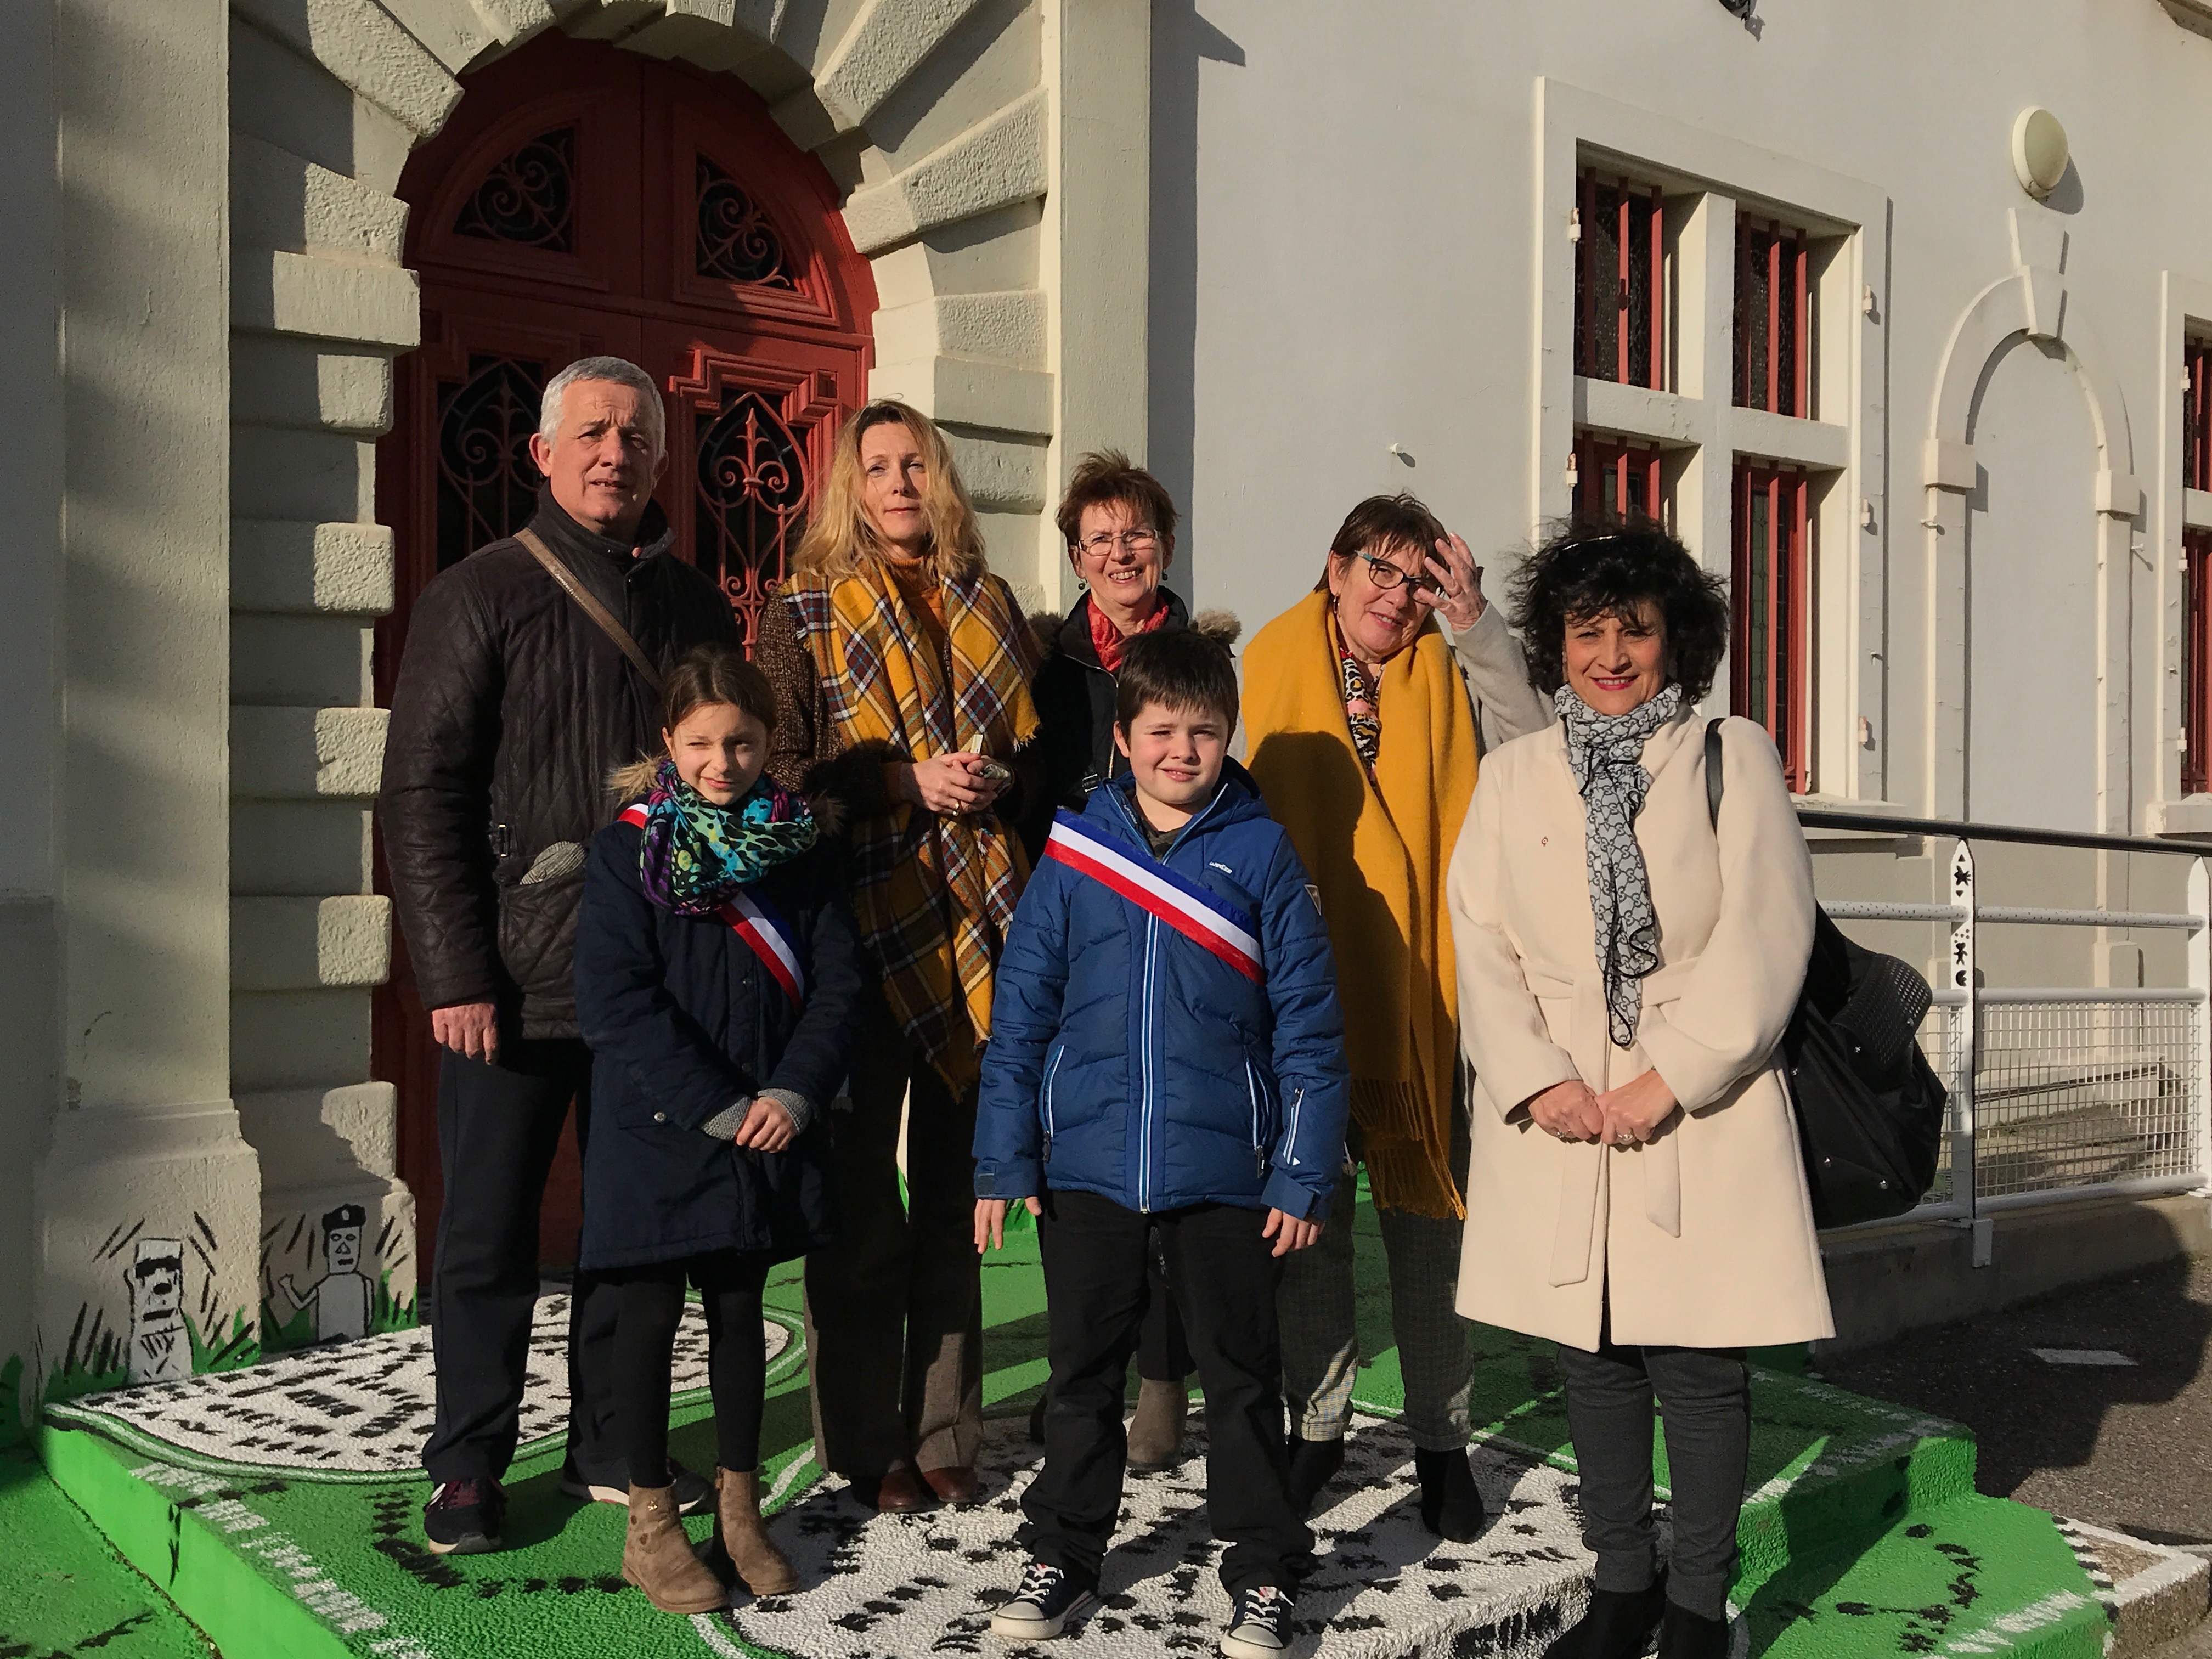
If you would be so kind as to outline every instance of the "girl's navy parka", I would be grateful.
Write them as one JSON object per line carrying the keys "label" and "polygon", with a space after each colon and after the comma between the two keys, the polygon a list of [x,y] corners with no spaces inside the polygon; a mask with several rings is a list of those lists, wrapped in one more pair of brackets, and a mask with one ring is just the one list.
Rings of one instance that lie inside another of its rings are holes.
{"label": "girl's navy parka", "polygon": [[[770,1252],[781,1260],[804,1254],[829,1237],[828,1113],[847,1076],[861,987],[859,942],[830,850],[821,846],[773,870],[750,889],[791,924],[807,975],[805,1008],[796,1008],[744,941],[720,916],[677,915],[650,902],[640,884],[641,829],[617,821],[591,842],[574,948],[575,994],[582,1036],[592,1053],[591,1127],[585,1158],[580,1267],[596,1270],[672,1261],[723,1249]],[[781,1154],[765,1154],[708,1135],[702,1127],[738,1100],[770,1087],[794,1091],[815,1107],[813,1121]]]}
{"label": "girl's navy parka", "polygon": [[[1229,762],[1217,796],[1179,832],[1158,862],[1246,919],[1261,947],[1264,982],[1257,984],[1103,882],[1048,857],[1039,862],[1020,902],[998,969],[974,1146],[978,1198],[1021,1199],[1051,1190],[1089,1190],[1131,1210],[1160,1211],[1206,1201],[1281,1211],[1298,1219],[1324,1220],[1344,1158],[1348,1089],[1333,953],[1304,867],[1243,768]],[[1080,820],[1139,864],[1153,863],[1137,820],[1132,781],[1125,775],[1094,789]]]}

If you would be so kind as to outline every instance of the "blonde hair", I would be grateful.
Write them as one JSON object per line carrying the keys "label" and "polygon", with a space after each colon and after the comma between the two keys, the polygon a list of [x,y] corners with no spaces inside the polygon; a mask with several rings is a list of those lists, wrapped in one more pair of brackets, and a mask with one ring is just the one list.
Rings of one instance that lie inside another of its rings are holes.
{"label": "blonde hair", "polygon": [[922,563],[935,580],[973,578],[987,568],[983,536],[945,438],[933,422],[909,406],[896,400],[878,400],[866,406],[846,422],[817,488],[814,507],[792,568],[799,574],[818,573],[834,581],[857,574],[869,559],[886,556],[884,544],[866,509],[860,441],[868,429],[895,422],[902,423],[923,456],[922,509],[931,533]]}

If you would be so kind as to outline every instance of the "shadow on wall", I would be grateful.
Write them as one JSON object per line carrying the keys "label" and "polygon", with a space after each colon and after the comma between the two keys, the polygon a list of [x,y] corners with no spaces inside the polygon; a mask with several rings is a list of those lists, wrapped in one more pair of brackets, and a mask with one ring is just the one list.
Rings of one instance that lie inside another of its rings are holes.
{"label": "shadow on wall", "polygon": [[[1244,66],[1245,51],[1197,12],[1195,0],[1155,0],[1152,40],[1150,301],[1148,321],[1149,465],[1187,517],[1194,507],[1195,407],[1194,386],[1198,292],[1198,120],[1201,62]],[[1173,586],[1188,599],[1196,592],[1194,556],[1186,539],[1175,564]]]}

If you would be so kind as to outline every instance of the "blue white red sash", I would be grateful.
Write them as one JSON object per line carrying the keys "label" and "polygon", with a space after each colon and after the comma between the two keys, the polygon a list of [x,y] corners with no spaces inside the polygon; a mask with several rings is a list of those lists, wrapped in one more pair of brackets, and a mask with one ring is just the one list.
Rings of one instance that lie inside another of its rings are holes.
{"label": "blue white red sash", "polygon": [[1079,817],[1063,811],[1057,812],[1044,855],[1097,879],[1176,930],[1255,982],[1263,981],[1262,956],[1255,919],[1203,887],[1180,876],[1163,863],[1114,838],[1103,835]]}
{"label": "blue white red sash", "polygon": [[[768,972],[794,1005],[803,1005],[805,994],[805,973],[793,929],[765,899],[743,887],[714,913],[750,947]],[[619,821],[644,829],[648,818],[642,806],[633,805],[619,814]]]}

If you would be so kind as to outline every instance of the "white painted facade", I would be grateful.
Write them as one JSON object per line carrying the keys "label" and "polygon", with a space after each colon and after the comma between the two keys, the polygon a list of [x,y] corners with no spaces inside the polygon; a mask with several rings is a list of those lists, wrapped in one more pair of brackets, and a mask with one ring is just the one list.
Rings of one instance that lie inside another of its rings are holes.
{"label": "white painted facade", "polygon": [[[975,0],[34,0],[0,65],[2,386],[23,428],[0,458],[20,513],[0,643],[8,791],[0,830],[0,1358],[21,1358],[26,1388],[65,1373],[129,1316],[132,1236],[181,1241],[196,1330],[252,1334],[282,1274],[313,1283],[319,1215],[357,1202],[371,1240],[410,1231],[389,1085],[369,1080],[369,1006],[390,965],[388,904],[372,891],[367,811],[381,756],[369,630],[394,599],[392,535],[376,522],[375,439],[392,421],[392,362],[422,337],[398,182],[409,154],[451,115],[471,72],[550,28],[735,76],[827,167],[878,290],[872,388],[912,399],[947,425],[1002,569],[1040,604],[1070,596],[1046,508],[1077,452],[1113,444],[1149,459],[1188,510],[1172,581],[1255,628],[1305,590],[1343,512],[1372,491],[1413,489],[1488,559],[1493,593],[1540,522],[1565,511],[1577,428],[1662,444],[1674,524],[1701,558],[1727,568],[1733,459],[1745,453],[1812,468],[1817,510],[1810,759],[1814,793],[1877,809],[2153,834],[2212,832],[2212,801],[2179,793],[2181,538],[2212,506],[2181,488],[2182,342],[2212,322],[2212,178],[2200,164],[2212,82],[2212,8],[2194,0],[1771,0],[1754,32],[1711,0],[1415,0],[1384,8],[1284,1]],[[1577,379],[1572,355],[1575,177],[1595,157],[1666,190],[1671,345],[1662,390]],[[1786,217],[1817,239],[1816,420],[1731,406],[1732,247],[1739,210]],[[2017,182],[2008,143],[2016,117],[2039,105],[2064,124],[2074,163],[2046,203]],[[1838,879],[1921,898],[1935,878],[1887,848],[1837,861]],[[2098,860],[2085,902],[2127,900],[2127,866]],[[2118,945],[2079,967],[2102,983]]]}

